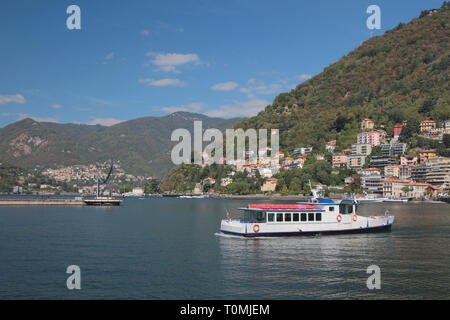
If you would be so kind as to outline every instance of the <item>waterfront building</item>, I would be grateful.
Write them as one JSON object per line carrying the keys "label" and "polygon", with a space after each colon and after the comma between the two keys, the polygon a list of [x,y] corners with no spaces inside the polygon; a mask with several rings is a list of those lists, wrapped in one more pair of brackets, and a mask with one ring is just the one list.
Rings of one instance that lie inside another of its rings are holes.
{"label": "waterfront building", "polygon": [[367,118],[366,118],[361,121],[361,130],[369,130],[374,129],[375,123],[371,119]]}
{"label": "waterfront building", "polygon": [[223,187],[225,187],[233,182],[232,178],[228,177],[224,178],[222,178],[221,181],[220,185]]}
{"label": "waterfront building", "polygon": [[409,189],[407,196],[412,198],[419,199],[423,197],[430,187],[432,187],[431,184],[427,183],[411,182],[407,185]]}
{"label": "waterfront building", "polygon": [[411,180],[398,179],[392,178],[388,178],[383,181],[383,196],[386,197],[400,197],[407,196],[408,192],[403,189],[408,186],[411,181]]}
{"label": "waterfront building", "polygon": [[136,187],[132,189],[132,194],[136,196],[142,196],[144,195],[144,191],[143,188],[137,187]]}
{"label": "waterfront building", "polygon": [[368,193],[373,193],[382,194],[383,192],[383,180],[382,176],[378,173],[379,174],[366,175],[362,176],[361,179],[362,190]]}
{"label": "waterfront building", "polygon": [[372,151],[372,146],[369,144],[352,144],[352,155],[370,155]]}
{"label": "waterfront building", "polygon": [[261,187],[261,191],[266,192],[273,192],[276,190],[276,186],[278,181],[278,179],[274,178],[268,178]]}

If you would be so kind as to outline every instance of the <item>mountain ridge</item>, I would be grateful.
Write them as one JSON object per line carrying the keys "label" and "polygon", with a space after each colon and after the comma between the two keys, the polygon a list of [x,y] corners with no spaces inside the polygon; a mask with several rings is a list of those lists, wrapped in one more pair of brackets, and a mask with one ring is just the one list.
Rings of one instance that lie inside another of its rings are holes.
{"label": "mountain ridge", "polygon": [[202,120],[204,128],[216,128],[220,130],[230,128],[236,123],[242,120],[241,118],[226,119],[209,117],[205,115],[180,111],[160,117],[151,116],[133,119],[110,126],[80,124],[68,123],[64,124],[47,122],[40,122],[30,119],[24,119],[6,126],[0,129],[0,160],[27,168],[53,168],[61,166],[80,164],[88,164],[106,161],[112,158],[116,161],[120,161],[123,169],[128,173],[152,176],[160,178],[164,176],[173,165],[170,160],[170,151],[175,142],[170,141],[171,132],[178,128],[185,128],[192,132],[194,120]]}

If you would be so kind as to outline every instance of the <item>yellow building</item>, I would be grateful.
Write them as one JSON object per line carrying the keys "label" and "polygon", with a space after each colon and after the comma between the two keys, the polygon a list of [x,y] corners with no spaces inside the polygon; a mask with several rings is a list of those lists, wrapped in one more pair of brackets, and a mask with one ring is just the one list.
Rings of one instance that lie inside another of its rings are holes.
{"label": "yellow building", "polygon": [[366,118],[361,121],[361,129],[364,130],[373,129],[374,127],[374,121],[373,121],[370,119]]}
{"label": "yellow building", "polygon": [[435,128],[436,128],[436,122],[433,120],[425,120],[420,123],[420,131],[423,132],[427,132]]}
{"label": "yellow building", "polygon": [[398,165],[389,165],[384,167],[384,173],[385,177],[397,177],[397,179],[400,175],[400,166]]}
{"label": "yellow building", "polygon": [[261,191],[266,192],[273,192],[276,190],[276,186],[278,181],[278,179],[274,178],[269,178],[261,187]]}
{"label": "yellow building", "polygon": [[430,159],[436,157],[436,150],[421,150],[420,152],[420,156],[419,156],[421,164],[422,163],[426,162]]}

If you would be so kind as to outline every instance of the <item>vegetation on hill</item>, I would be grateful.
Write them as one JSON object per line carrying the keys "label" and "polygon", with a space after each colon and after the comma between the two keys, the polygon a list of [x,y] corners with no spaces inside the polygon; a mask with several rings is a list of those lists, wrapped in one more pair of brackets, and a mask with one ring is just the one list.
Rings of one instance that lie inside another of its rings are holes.
{"label": "vegetation on hill", "polygon": [[109,127],[94,125],[43,123],[28,119],[17,122],[0,129],[0,159],[30,169],[37,167],[44,168],[55,168],[59,166],[78,165],[86,165],[107,161],[112,158],[116,161],[120,161],[121,166],[127,173],[151,176],[161,179],[174,166],[170,159],[171,149],[177,142],[170,141],[172,131],[178,128],[184,128],[192,132],[194,120],[201,120],[204,128],[216,128],[220,130],[230,128],[242,119],[225,119],[208,117],[204,115],[185,112],[177,112],[163,117],[145,117],[123,122]]}
{"label": "vegetation on hill", "polygon": [[373,37],[335,63],[325,68],[323,72],[298,86],[290,92],[281,94],[263,111],[256,116],[243,121],[238,126],[244,128],[280,128],[280,148],[287,153],[297,147],[311,146],[323,153],[326,141],[337,140],[337,151],[346,148],[355,141],[355,136],[360,130],[360,121],[368,116],[378,124],[384,124],[388,134],[392,134],[394,125],[406,119],[417,133],[417,123],[427,118],[436,120],[439,125],[450,117],[450,3],[445,3],[438,11],[432,14],[423,14],[421,18],[417,18],[406,24],[401,23],[396,27],[381,36]]}
{"label": "vegetation on hill", "polygon": [[[19,187],[22,189],[22,193],[31,193],[37,191],[50,191],[54,192],[65,191],[75,191],[70,186],[65,183],[59,183],[52,179],[38,172],[34,172],[12,165],[4,163],[0,163],[0,193],[12,193],[14,187]],[[41,189],[41,185],[45,185],[49,187]]]}

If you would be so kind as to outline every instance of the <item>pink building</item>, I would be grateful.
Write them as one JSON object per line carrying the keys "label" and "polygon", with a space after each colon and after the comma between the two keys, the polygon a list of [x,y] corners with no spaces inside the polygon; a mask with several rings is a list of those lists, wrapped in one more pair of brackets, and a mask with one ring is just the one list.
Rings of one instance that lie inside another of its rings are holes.
{"label": "pink building", "polygon": [[357,139],[357,143],[360,144],[370,144],[372,147],[377,146],[381,144],[381,133],[378,131],[372,131],[368,132],[365,132],[358,134]]}
{"label": "pink building", "polygon": [[399,124],[396,124],[394,127],[394,136],[395,138],[399,137],[403,128],[403,125]]}
{"label": "pink building", "polygon": [[332,158],[332,164],[333,168],[342,166],[346,166],[347,164],[347,155],[343,154],[334,154]]}

